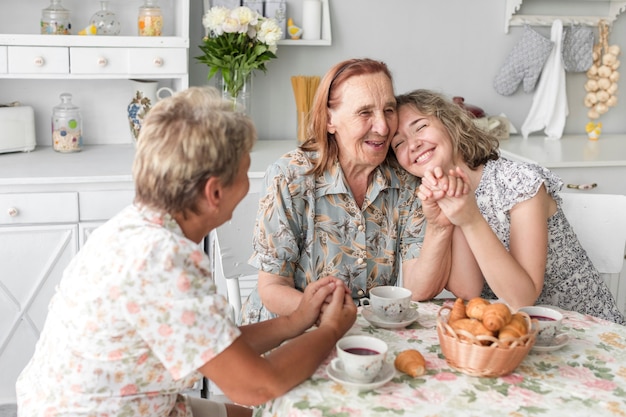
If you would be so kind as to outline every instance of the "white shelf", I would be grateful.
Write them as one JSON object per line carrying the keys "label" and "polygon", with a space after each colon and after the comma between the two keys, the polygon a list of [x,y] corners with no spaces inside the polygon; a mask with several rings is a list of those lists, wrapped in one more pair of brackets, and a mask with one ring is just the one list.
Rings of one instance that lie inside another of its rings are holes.
{"label": "white shelf", "polygon": [[[322,17],[321,40],[301,40],[284,39],[278,42],[278,45],[293,46],[328,46],[332,45],[331,21],[330,14],[329,0],[321,0],[322,4]],[[297,22],[301,20],[296,16],[301,16],[302,12],[298,13],[299,9],[292,9],[296,12],[290,12],[293,2],[288,4],[287,15],[290,16]]]}
{"label": "white shelf", "polygon": [[[597,26],[600,20],[604,20],[609,24],[613,23],[616,19],[626,8],[626,1],[620,0],[574,0],[560,3],[538,0],[534,2],[540,9],[555,5],[560,6],[564,11],[567,10],[568,14],[518,14],[524,0],[506,0],[505,17],[505,26],[504,31],[508,34],[510,26],[521,26],[525,25],[536,26],[551,26],[555,19],[560,19],[564,25],[577,24],[591,26]],[[589,6],[596,11],[602,11],[602,14],[594,15],[580,14],[582,15],[573,15],[568,13],[575,4]],[[532,2],[527,0],[527,4]]]}
{"label": "white shelf", "polygon": [[11,46],[35,46],[94,47],[141,47],[145,48],[152,47],[180,47],[185,48],[189,47],[189,37],[183,37],[166,36],[158,37],[122,36],[89,36],[69,35],[65,36],[57,35],[23,34],[0,34],[0,45]]}
{"label": "white shelf", "polygon": [[[50,112],[59,102],[59,95],[64,92],[72,93],[74,103],[80,107],[83,120],[83,145],[114,145],[132,142],[126,110],[133,93],[129,79],[146,79],[158,81],[159,86],[181,91],[189,86],[189,34],[190,0],[159,0],[164,19],[163,36],[138,36],[137,31],[138,11],[144,0],[111,0],[111,6],[121,23],[121,34],[114,36],[48,35],[39,33],[41,12],[51,0],[13,2],[8,0],[0,0],[0,104],[16,101],[33,108],[35,115],[35,127],[38,146],[50,144]],[[63,6],[71,11],[72,33],[76,33],[87,25],[92,14],[99,9],[99,1],[63,0]]]}

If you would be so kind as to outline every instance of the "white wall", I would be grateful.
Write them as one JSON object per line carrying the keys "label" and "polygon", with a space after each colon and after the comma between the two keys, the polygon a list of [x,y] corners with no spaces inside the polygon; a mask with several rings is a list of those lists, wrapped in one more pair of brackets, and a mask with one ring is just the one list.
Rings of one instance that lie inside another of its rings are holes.
{"label": "white wall", "polygon": [[[502,63],[521,35],[522,27],[512,27],[508,34],[504,33],[505,0],[329,0],[331,12],[332,46],[278,46],[278,58],[269,62],[267,74],[259,73],[254,77],[252,115],[258,130],[260,139],[278,139],[295,140],[296,130],[295,104],[290,79],[292,75],[323,75],[335,62],[354,57],[369,57],[385,61],[393,72],[397,93],[417,88],[435,89],[446,94],[463,96],[468,103],[480,106],[489,114],[505,113],[519,130],[531,106],[532,94],[524,94],[521,87],[513,96],[499,96],[492,87],[492,81]],[[567,134],[584,134],[587,110],[583,105],[585,74],[567,74],[567,91],[570,113],[565,130]],[[626,133],[626,98],[618,92],[619,104],[601,117],[605,133]],[[192,0],[190,48],[190,57],[200,54],[197,46],[204,33],[201,23],[202,3]],[[624,52],[620,58],[626,60],[626,13],[619,17],[613,26],[610,36],[610,44],[620,44]],[[208,69],[190,58],[190,85],[205,85]],[[549,38],[550,27],[534,28]],[[626,83],[626,74],[620,83]]]}

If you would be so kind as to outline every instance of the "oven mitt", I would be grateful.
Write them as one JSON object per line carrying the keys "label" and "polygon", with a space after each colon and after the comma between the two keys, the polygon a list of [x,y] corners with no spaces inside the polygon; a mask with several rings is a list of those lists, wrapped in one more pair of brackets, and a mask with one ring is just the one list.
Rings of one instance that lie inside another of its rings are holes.
{"label": "oven mitt", "polygon": [[563,64],[566,72],[585,72],[590,68],[593,63],[594,34],[591,28],[575,25],[570,28],[564,29],[562,51]]}
{"label": "oven mitt", "polygon": [[513,48],[505,60],[494,80],[494,88],[498,94],[507,96],[513,94],[518,88],[521,81],[523,85],[524,92],[529,93],[533,91],[536,83],[541,73],[544,64],[553,48],[553,42],[526,25],[521,38]]}

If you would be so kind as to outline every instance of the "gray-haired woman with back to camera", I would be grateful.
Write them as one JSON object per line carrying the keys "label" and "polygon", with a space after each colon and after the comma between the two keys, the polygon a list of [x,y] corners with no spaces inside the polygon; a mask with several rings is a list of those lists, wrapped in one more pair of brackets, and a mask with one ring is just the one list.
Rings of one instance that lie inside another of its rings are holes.
{"label": "gray-haired woman with back to camera", "polygon": [[[356,309],[342,282],[332,278],[322,279],[305,292],[301,305],[294,313],[268,322],[238,328],[231,320],[228,302],[217,293],[211,274],[211,263],[199,244],[210,231],[231,218],[234,209],[248,191],[248,169],[256,132],[250,119],[233,111],[214,89],[194,87],[158,102],[150,111],[141,130],[133,166],[136,201],[95,231],[68,267],[50,304],[49,313],[33,357],[16,382],[19,416],[143,416],[251,416],[251,408],[187,396],[182,393],[202,377],[210,378],[233,402],[251,407],[277,397],[311,376],[356,319]],[[305,333],[317,321],[319,326]],[[322,304],[326,309],[320,318]]]}

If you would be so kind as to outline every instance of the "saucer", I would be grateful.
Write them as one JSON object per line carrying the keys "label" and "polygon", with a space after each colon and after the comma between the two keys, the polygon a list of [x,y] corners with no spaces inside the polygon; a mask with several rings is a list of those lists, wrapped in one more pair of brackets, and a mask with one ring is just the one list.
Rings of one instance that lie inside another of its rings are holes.
{"label": "saucer", "polygon": [[407,317],[403,320],[399,322],[390,322],[380,318],[368,307],[364,307],[362,310],[362,316],[371,324],[377,327],[388,329],[397,329],[404,328],[416,321],[418,317],[418,311],[415,309],[410,309]]}
{"label": "saucer", "polygon": [[569,337],[567,333],[560,333],[554,338],[550,344],[546,345],[536,343],[531,349],[538,352],[547,352],[554,351],[560,349],[569,343]]}
{"label": "saucer", "polygon": [[346,376],[340,371],[333,369],[332,364],[327,365],[326,370],[331,379],[347,388],[354,388],[360,391],[366,391],[375,389],[382,386],[391,380],[395,375],[395,368],[393,364],[385,362],[380,372],[373,381],[366,383],[357,382],[348,380]]}

